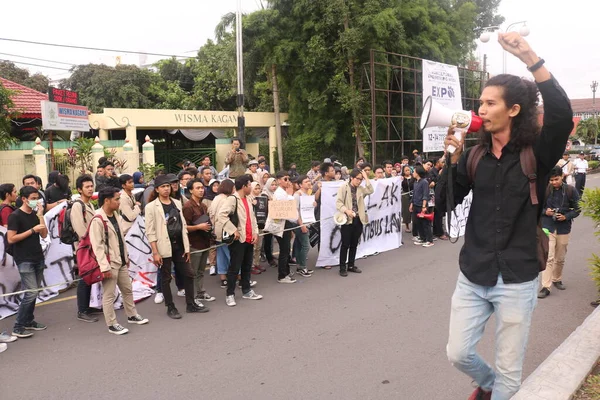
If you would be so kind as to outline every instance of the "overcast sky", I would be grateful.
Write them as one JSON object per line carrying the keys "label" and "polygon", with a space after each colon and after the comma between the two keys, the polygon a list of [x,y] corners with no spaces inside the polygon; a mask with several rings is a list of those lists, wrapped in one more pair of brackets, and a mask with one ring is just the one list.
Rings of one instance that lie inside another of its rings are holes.
{"label": "overcast sky", "polygon": [[[43,0],[29,0],[26,7],[33,11],[23,15],[23,5],[13,1],[3,5],[3,14],[14,16],[9,18],[5,17],[0,25],[0,37],[51,43],[193,56],[201,45],[214,36],[214,28],[224,14],[235,11],[236,0],[201,1],[181,0],[170,0],[156,7],[138,1],[106,0],[92,4],[87,2],[66,0],[51,2]],[[527,39],[538,55],[546,60],[546,65],[564,87],[571,98],[591,98],[590,84],[594,80],[600,80],[600,54],[597,50],[598,39],[593,39],[600,9],[600,0],[502,0],[500,13],[506,17],[505,27],[512,22],[527,20],[531,32]],[[157,61],[160,57],[135,55],[124,52],[104,52],[35,45],[0,40],[0,59],[52,66],[69,69],[68,65],[54,64],[44,61],[30,60],[6,54],[39,58],[73,64],[100,63],[115,65],[117,55],[121,57],[123,63],[146,64]],[[492,74],[502,73],[502,51],[494,35],[489,43],[479,45],[477,56],[488,55],[488,68]],[[56,80],[68,76],[68,71],[17,64],[33,72],[41,72]],[[522,76],[531,76],[517,59],[507,55],[507,72]],[[242,0],[244,13],[259,9],[260,0]]]}

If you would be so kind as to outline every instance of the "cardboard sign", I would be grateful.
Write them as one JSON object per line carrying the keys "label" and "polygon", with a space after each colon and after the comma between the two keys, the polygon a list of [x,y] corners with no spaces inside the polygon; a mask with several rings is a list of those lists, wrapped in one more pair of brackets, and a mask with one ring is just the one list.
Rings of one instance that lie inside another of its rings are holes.
{"label": "cardboard sign", "polygon": [[276,220],[280,219],[289,220],[298,220],[298,208],[297,204],[295,200],[271,200],[268,204],[268,218]]}

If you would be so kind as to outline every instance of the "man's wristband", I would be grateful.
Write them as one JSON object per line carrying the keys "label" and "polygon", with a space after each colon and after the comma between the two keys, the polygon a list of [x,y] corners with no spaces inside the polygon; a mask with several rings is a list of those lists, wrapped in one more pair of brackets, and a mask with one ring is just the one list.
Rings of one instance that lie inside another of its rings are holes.
{"label": "man's wristband", "polygon": [[32,227],[30,230],[32,235],[35,234],[35,231]]}
{"label": "man's wristband", "polygon": [[545,61],[543,58],[540,58],[539,61],[534,64],[530,67],[526,68],[532,73],[536,71],[544,65]]}

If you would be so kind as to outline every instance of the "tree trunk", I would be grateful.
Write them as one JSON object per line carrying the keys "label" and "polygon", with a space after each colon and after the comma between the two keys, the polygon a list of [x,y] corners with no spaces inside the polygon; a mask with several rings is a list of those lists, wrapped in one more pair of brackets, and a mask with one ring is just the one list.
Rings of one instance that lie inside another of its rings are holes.
{"label": "tree trunk", "polygon": [[[356,146],[358,153],[358,157],[364,157],[364,153],[365,153],[363,144],[361,141],[360,129],[359,110],[352,106],[352,114],[354,130],[354,134],[356,139]],[[348,54],[348,66],[349,84],[353,92],[357,90],[355,86],[355,80],[354,61],[351,54]],[[344,19],[344,28],[346,31],[349,29],[349,25],[348,12]]]}
{"label": "tree trunk", "polygon": [[276,65],[272,64],[271,72],[272,76],[272,84],[273,100],[275,119],[275,124],[277,140],[277,147],[279,167],[280,171],[284,169],[283,153],[282,142],[282,138],[281,125],[279,103],[279,95],[277,79]]}

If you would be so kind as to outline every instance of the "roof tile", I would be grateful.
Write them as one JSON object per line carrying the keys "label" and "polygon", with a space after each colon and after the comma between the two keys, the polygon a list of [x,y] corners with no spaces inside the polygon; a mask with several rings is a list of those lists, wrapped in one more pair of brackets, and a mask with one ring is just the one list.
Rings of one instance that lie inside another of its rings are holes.
{"label": "roof tile", "polygon": [[11,98],[15,106],[10,110],[12,111],[20,113],[22,118],[25,116],[30,118],[35,117],[41,118],[41,106],[40,101],[44,100],[48,100],[48,95],[22,85],[0,77],[0,82],[4,88],[14,92]]}

